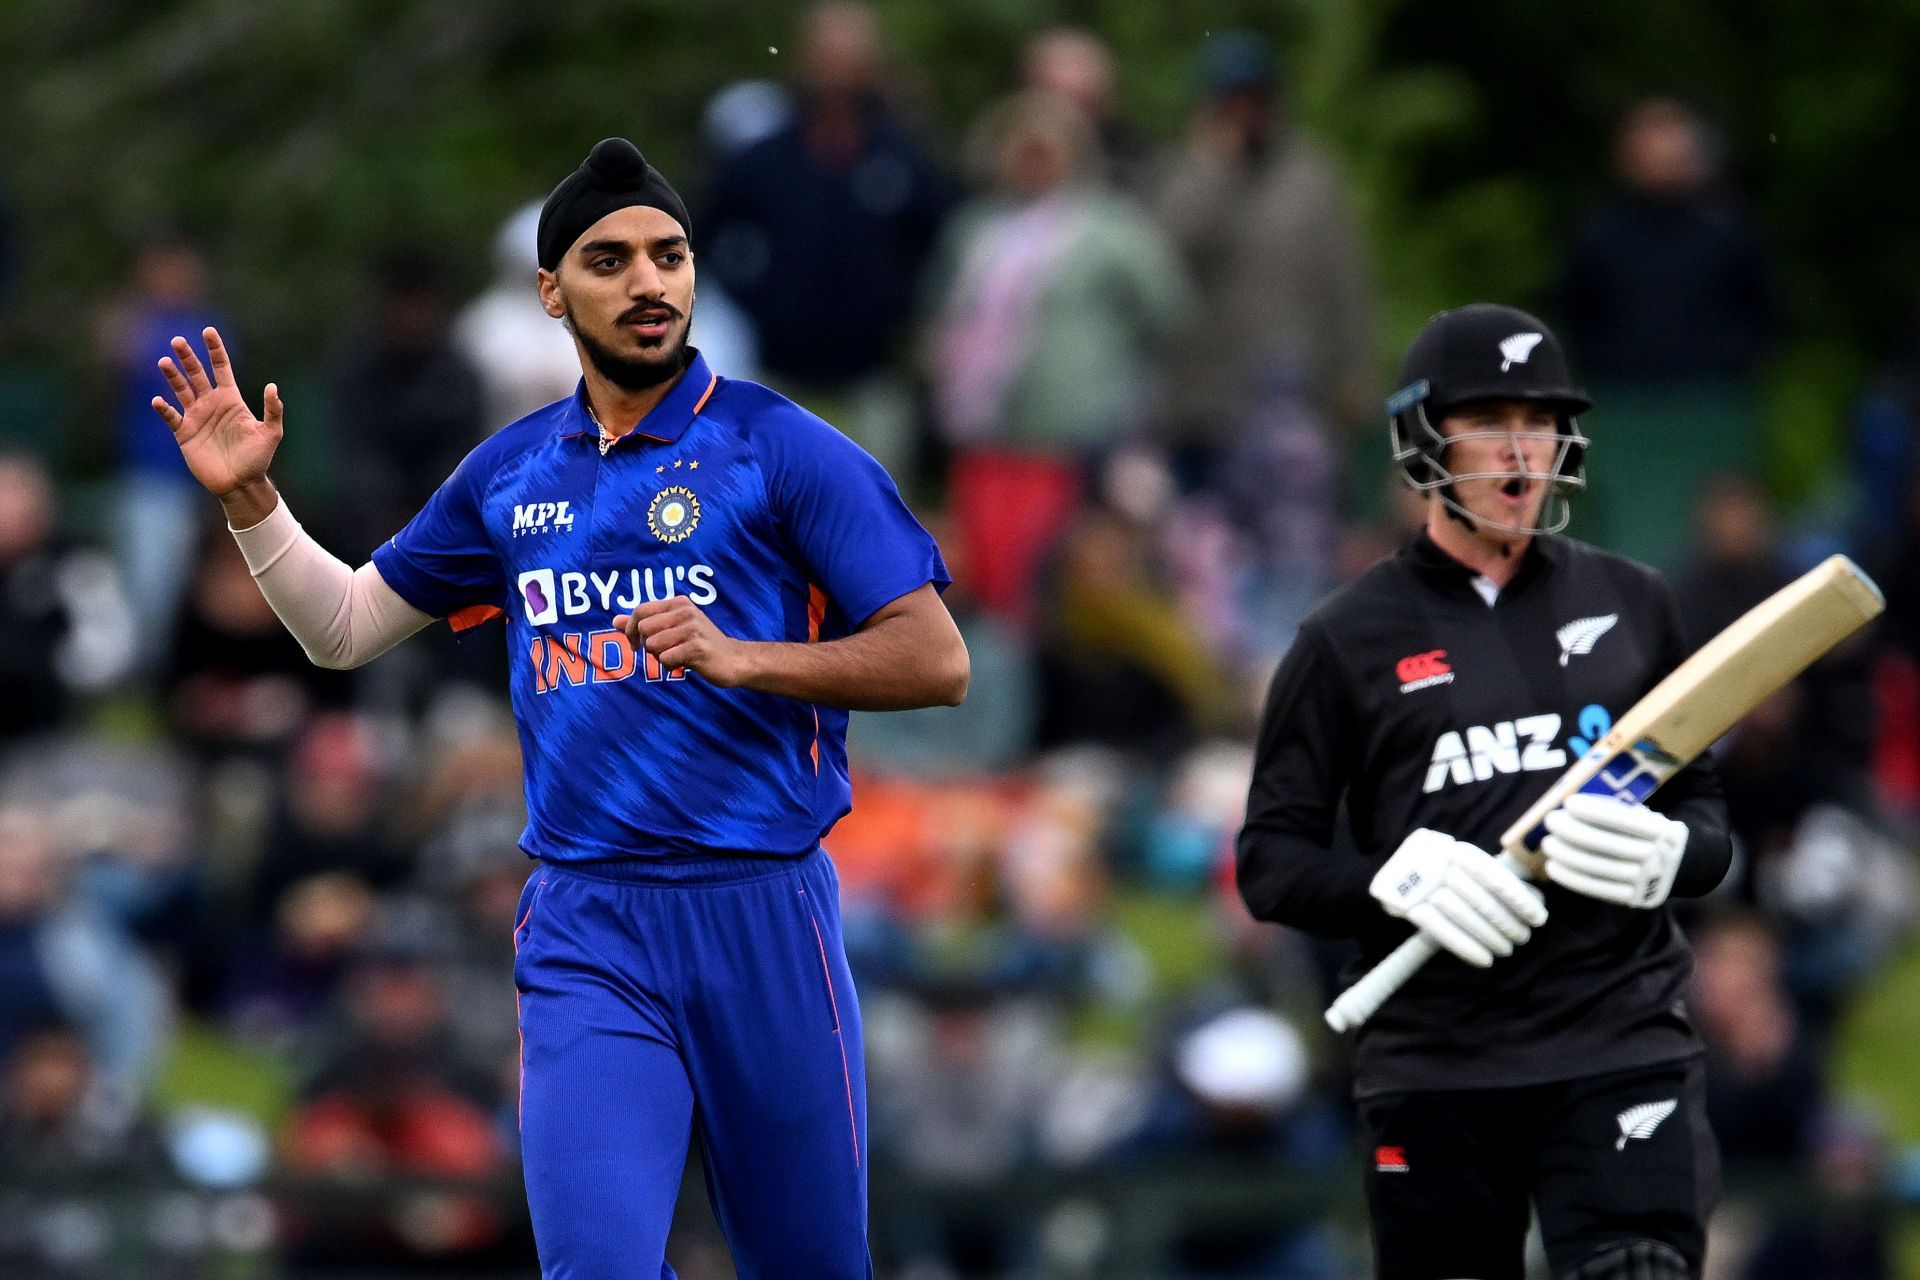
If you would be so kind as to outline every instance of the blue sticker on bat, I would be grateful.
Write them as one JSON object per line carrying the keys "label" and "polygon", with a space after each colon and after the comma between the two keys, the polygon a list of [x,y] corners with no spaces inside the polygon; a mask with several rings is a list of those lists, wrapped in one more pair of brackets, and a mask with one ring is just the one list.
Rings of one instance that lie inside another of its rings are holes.
{"label": "blue sticker on bat", "polygon": [[[1643,803],[1657,788],[1678,762],[1650,741],[1642,740],[1633,749],[1616,754],[1579,788],[1580,793],[1604,795],[1635,804]],[[1546,832],[1544,825],[1538,825],[1527,834],[1524,843],[1528,849],[1537,849]]]}

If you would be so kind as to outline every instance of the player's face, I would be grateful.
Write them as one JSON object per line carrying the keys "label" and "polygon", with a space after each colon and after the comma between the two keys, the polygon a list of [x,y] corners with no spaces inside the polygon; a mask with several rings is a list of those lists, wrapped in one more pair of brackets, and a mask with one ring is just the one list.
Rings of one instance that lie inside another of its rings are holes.
{"label": "player's face", "polygon": [[1443,463],[1454,476],[1453,495],[1471,516],[1489,527],[1523,530],[1535,528],[1551,490],[1550,478],[1562,451],[1558,414],[1551,408],[1524,401],[1500,401],[1465,406],[1444,416],[1439,429],[1449,441]]}
{"label": "player's face", "polygon": [[634,391],[654,386],[678,374],[683,368],[693,306],[695,270],[685,231],[673,216],[652,207],[633,206],[612,212],[591,226],[568,251],[554,272],[540,272],[541,301],[550,315],[566,318],[586,361],[611,382]]}

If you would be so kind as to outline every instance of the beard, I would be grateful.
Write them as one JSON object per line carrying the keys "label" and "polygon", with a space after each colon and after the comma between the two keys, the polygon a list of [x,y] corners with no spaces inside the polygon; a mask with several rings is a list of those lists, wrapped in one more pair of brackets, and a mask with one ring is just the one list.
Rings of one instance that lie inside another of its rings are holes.
{"label": "beard", "polygon": [[670,333],[659,341],[654,355],[640,356],[618,353],[577,324],[570,307],[563,318],[595,371],[614,385],[629,391],[642,391],[658,386],[678,376],[690,362],[690,318],[679,330],[677,337]]}

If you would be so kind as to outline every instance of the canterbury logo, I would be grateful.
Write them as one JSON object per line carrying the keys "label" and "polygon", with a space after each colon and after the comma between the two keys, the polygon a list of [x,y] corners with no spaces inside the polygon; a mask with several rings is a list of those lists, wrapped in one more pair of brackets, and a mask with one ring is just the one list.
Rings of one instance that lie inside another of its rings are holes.
{"label": "canterbury logo", "polygon": [[1409,693],[1419,689],[1452,682],[1453,674],[1450,666],[1446,661],[1446,650],[1437,649],[1408,656],[1398,661],[1395,670],[1402,693]]}
{"label": "canterbury logo", "polygon": [[1543,339],[1543,334],[1536,332],[1526,332],[1512,335],[1502,340],[1499,345],[1503,360],[1501,367],[1503,373],[1509,371],[1512,365],[1527,363],[1533,350]]}
{"label": "canterbury logo", "polygon": [[1571,656],[1589,654],[1599,639],[1616,625],[1618,618],[1617,613],[1578,619],[1557,629],[1556,636],[1561,648],[1559,663],[1563,668],[1567,666]]}
{"label": "canterbury logo", "polygon": [[1622,1150],[1630,1139],[1648,1139],[1665,1119],[1677,1109],[1676,1098],[1631,1107],[1619,1114],[1616,1119],[1620,1129],[1620,1136],[1616,1143],[1616,1151]]}

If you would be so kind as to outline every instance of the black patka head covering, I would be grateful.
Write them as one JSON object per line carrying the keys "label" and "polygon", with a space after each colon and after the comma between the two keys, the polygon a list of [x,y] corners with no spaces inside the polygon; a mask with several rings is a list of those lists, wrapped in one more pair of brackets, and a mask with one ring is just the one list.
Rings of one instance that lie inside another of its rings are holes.
{"label": "black patka head covering", "polygon": [[663,175],[646,161],[641,152],[625,138],[608,138],[595,145],[582,165],[558,184],[542,206],[536,237],[539,265],[550,272],[585,231],[608,214],[629,206],[655,207],[677,220],[691,241],[691,222],[682,199]]}

